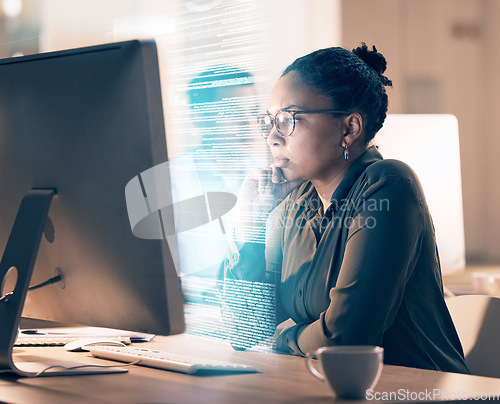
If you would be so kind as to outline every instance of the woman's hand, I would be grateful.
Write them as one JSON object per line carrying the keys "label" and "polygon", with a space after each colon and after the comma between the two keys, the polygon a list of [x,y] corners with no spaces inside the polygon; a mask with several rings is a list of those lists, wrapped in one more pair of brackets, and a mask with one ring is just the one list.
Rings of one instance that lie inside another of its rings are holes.
{"label": "woman's hand", "polygon": [[284,177],[281,169],[273,165],[269,167],[255,170],[249,172],[244,181],[240,190],[237,203],[238,215],[236,226],[236,240],[239,242],[255,241],[261,238],[265,233],[266,222],[270,212],[294,189],[304,181],[300,180],[287,181]]}

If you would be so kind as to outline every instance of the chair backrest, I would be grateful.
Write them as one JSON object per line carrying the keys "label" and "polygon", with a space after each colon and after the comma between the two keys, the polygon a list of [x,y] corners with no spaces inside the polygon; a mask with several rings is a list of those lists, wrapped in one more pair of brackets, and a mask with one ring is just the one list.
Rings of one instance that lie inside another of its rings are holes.
{"label": "chair backrest", "polygon": [[459,272],[465,269],[465,244],[461,176],[458,123],[455,116],[447,114],[431,114],[427,115],[413,114],[389,114],[383,127],[376,136],[373,143],[378,146],[384,158],[404,161],[415,171],[420,180],[434,223],[442,270],[444,274]]}
{"label": "chair backrest", "polygon": [[500,298],[483,295],[463,295],[446,298],[446,301],[464,350],[466,364],[469,368],[472,374],[500,378]]}

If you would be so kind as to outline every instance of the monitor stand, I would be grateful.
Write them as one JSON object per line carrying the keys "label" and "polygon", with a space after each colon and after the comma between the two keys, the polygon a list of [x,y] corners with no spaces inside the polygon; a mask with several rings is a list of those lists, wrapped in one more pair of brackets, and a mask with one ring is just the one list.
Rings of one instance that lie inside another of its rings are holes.
{"label": "monitor stand", "polygon": [[56,189],[30,189],[22,200],[2,258],[0,264],[0,374],[8,373],[26,377],[126,372],[126,369],[114,367],[103,367],[89,363],[73,362],[52,362],[48,363],[40,362],[21,363],[15,364],[13,358],[13,347],[17,337],[19,324],[44,228],[52,199],[56,193]]}

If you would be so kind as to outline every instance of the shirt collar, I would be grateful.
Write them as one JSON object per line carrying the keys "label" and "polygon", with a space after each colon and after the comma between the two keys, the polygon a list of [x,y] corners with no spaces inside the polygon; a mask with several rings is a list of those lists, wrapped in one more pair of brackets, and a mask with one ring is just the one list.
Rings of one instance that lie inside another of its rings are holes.
{"label": "shirt collar", "polygon": [[[349,169],[339,185],[332,195],[331,201],[333,213],[337,212],[341,207],[353,185],[368,166],[382,159],[384,159],[375,146],[372,146],[355,160]],[[295,200],[295,204],[300,206],[299,210],[306,208],[307,217],[311,217],[315,215],[319,209],[320,201],[316,190],[310,181],[307,181],[301,188],[299,197]],[[311,203],[311,199],[317,199],[318,203],[314,204]]]}
{"label": "shirt collar", "polygon": [[318,195],[316,190],[310,181],[306,181],[301,187],[299,191],[300,195],[296,198],[295,203],[298,207],[298,211],[303,213],[308,219],[314,216],[318,212],[321,202]]}
{"label": "shirt collar", "polygon": [[349,169],[339,185],[333,193],[331,200],[332,206],[335,212],[341,207],[354,184],[367,167],[376,162],[383,159],[383,157],[375,146],[372,146],[355,160]]}

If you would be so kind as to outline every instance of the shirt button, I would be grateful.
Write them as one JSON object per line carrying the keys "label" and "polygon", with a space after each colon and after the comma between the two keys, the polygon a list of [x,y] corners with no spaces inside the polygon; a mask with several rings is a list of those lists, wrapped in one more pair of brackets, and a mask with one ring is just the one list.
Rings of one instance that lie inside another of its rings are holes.
{"label": "shirt button", "polygon": [[300,297],[302,296],[302,290],[298,290],[297,294],[299,298]]}

